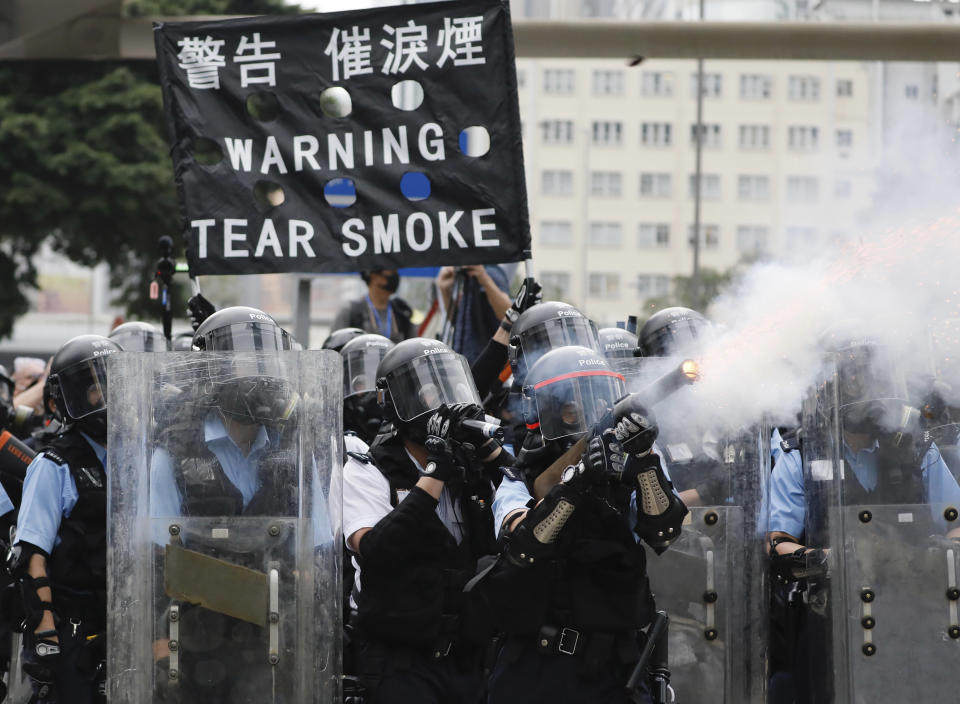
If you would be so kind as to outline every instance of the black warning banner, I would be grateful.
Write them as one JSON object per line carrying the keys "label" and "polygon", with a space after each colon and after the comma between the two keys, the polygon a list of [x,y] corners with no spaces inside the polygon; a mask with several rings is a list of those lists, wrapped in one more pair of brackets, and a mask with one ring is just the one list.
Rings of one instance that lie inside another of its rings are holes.
{"label": "black warning banner", "polygon": [[347,272],[371,268],[509,262],[523,259],[530,247],[512,31],[506,0],[464,0],[337,13],[154,25],[165,107],[172,133],[174,165],[192,274],[235,274],[289,272]]}

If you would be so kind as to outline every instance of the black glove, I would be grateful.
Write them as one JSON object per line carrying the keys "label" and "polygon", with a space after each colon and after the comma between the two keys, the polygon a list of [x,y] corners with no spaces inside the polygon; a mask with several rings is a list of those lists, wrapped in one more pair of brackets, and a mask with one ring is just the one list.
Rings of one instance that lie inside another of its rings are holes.
{"label": "black glove", "polygon": [[639,400],[638,394],[631,394],[619,400],[614,407],[614,429],[616,437],[625,453],[638,457],[642,457],[650,452],[657,437],[659,430],[653,415]]}
{"label": "black glove", "polygon": [[52,692],[54,686],[55,674],[61,658],[59,643],[50,639],[58,634],[54,631],[43,631],[39,633],[24,634],[23,656],[22,667],[23,671],[37,686],[40,701],[57,701]]}
{"label": "black glove", "polygon": [[793,582],[803,579],[829,578],[829,552],[822,549],[799,548],[792,553],[782,554],[776,553],[771,556],[771,568],[775,576],[785,582]]}
{"label": "black glove", "polygon": [[193,330],[196,331],[205,320],[216,311],[215,306],[201,294],[197,293],[188,300],[187,304],[187,308]]}
{"label": "black glove", "polygon": [[529,277],[524,280],[514,300],[504,316],[504,320],[499,325],[508,332],[521,314],[529,308],[542,300],[542,289],[539,283],[533,278]]}
{"label": "black glove", "polygon": [[597,432],[590,438],[582,460],[586,471],[597,481],[609,478],[619,481],[623,476],[626,456],[612,428],[608,428],[601,432]]}
{"label": "black glove", "polygon": [[448,416],[450,420],[449,434],[453,442],[453,448],[465,467],[469,467],[473,461],[486,462],[490,457],[502,444],[495,438],[489,438],[478,429],[463,423],[468,420],[485,422],[485,414],[481,406],[471,403],[458,403],[448,406]]}
{"label": "black glove", "polygon": [[454,441],[451,436],[451,429],[453,425],[450,408],[443,403],[428,419],[426,427],[427,436],[425,442],[428,454],[428,462],[423,471],[424,475],[446,482],[456,478],[462,478],[463,473],[456,455]]}

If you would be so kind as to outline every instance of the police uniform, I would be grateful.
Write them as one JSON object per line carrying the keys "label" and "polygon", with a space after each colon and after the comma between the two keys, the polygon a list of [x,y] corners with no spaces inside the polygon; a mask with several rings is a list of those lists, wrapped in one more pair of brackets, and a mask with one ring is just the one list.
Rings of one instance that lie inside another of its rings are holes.
{"label": "police uniform", "polygon": [[[106,598],[106,449],[83,432],[69,431],[50,441],[48,448],[39,454],[28,468],[19,516],[16,544],[28,543],[48,555],[47,570],[53,594],[53,605],[59,618],[57,629],[62,660],[56,672],[56,688],[59,693],[58,701],[85,704],[96,700],[95,688],[102,685],[103,672],[95,672],[105,650]],[[93,684],[97,675],[101,685]]]}

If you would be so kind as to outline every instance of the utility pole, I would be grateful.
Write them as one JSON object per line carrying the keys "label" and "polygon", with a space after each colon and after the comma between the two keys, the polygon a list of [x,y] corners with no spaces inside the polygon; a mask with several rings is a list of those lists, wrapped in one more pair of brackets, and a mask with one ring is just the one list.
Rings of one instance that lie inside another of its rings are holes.
{"label": "utility pole", "polygon": [[[695,137],[695,176],[693,188],[694,201],[693,266],[691,281],[691,291],[693,307],[699,310],[701,306],[700,253],[702,235],[701,230],[702,162],[703,122],[704,72],[704,58],[697,58],[697,95]],[[704,0],[699,0],[699,19],[701,23],[704,18]]]}

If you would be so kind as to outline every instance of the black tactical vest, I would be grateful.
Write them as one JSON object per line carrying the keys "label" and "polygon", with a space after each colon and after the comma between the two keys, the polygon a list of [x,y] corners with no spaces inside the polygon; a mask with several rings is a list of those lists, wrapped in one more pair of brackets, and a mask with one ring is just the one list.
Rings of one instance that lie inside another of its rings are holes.
{"label": "black tactical vest", "polygon": [[62,617],[76,616],[91,618],[91,610],[101,613],[105,624],[106,592],[106,567],[107,479],[104,468],[90,445],[78,431],[70,430],[49,440],[43,450],[44,456],[59,464],[66,465],[76,485],[79,498],[69,516],[62,517],[58,534],[60,541],[51,552],[47,574],[51,580],[54,603]]}
{"label": "black tactical vest", "polygon": [[[453,502],[463,519],[463,538],[460,545],[435,513],[424,527],[424,534],[408,553],[417,557],[386,572],[358,557],[361,570],[361,591],[356,597],[358,605],[358,628],[364,636],[397,644],[429,646],[444,638],[454,641],[472,640],[471,634],[466,632],[462,616],[465,605],[464,586],[475,573],[478,558],[495,551],[492,509],[492,488],[488,480],[478,480],[473,484],[454,490]],[[371,448],[372,465],[389,481],[392,505],[396,506],[406,492],[412,489],[419,478],[419,472],[407,455],[401,439],[394,437]]]}

